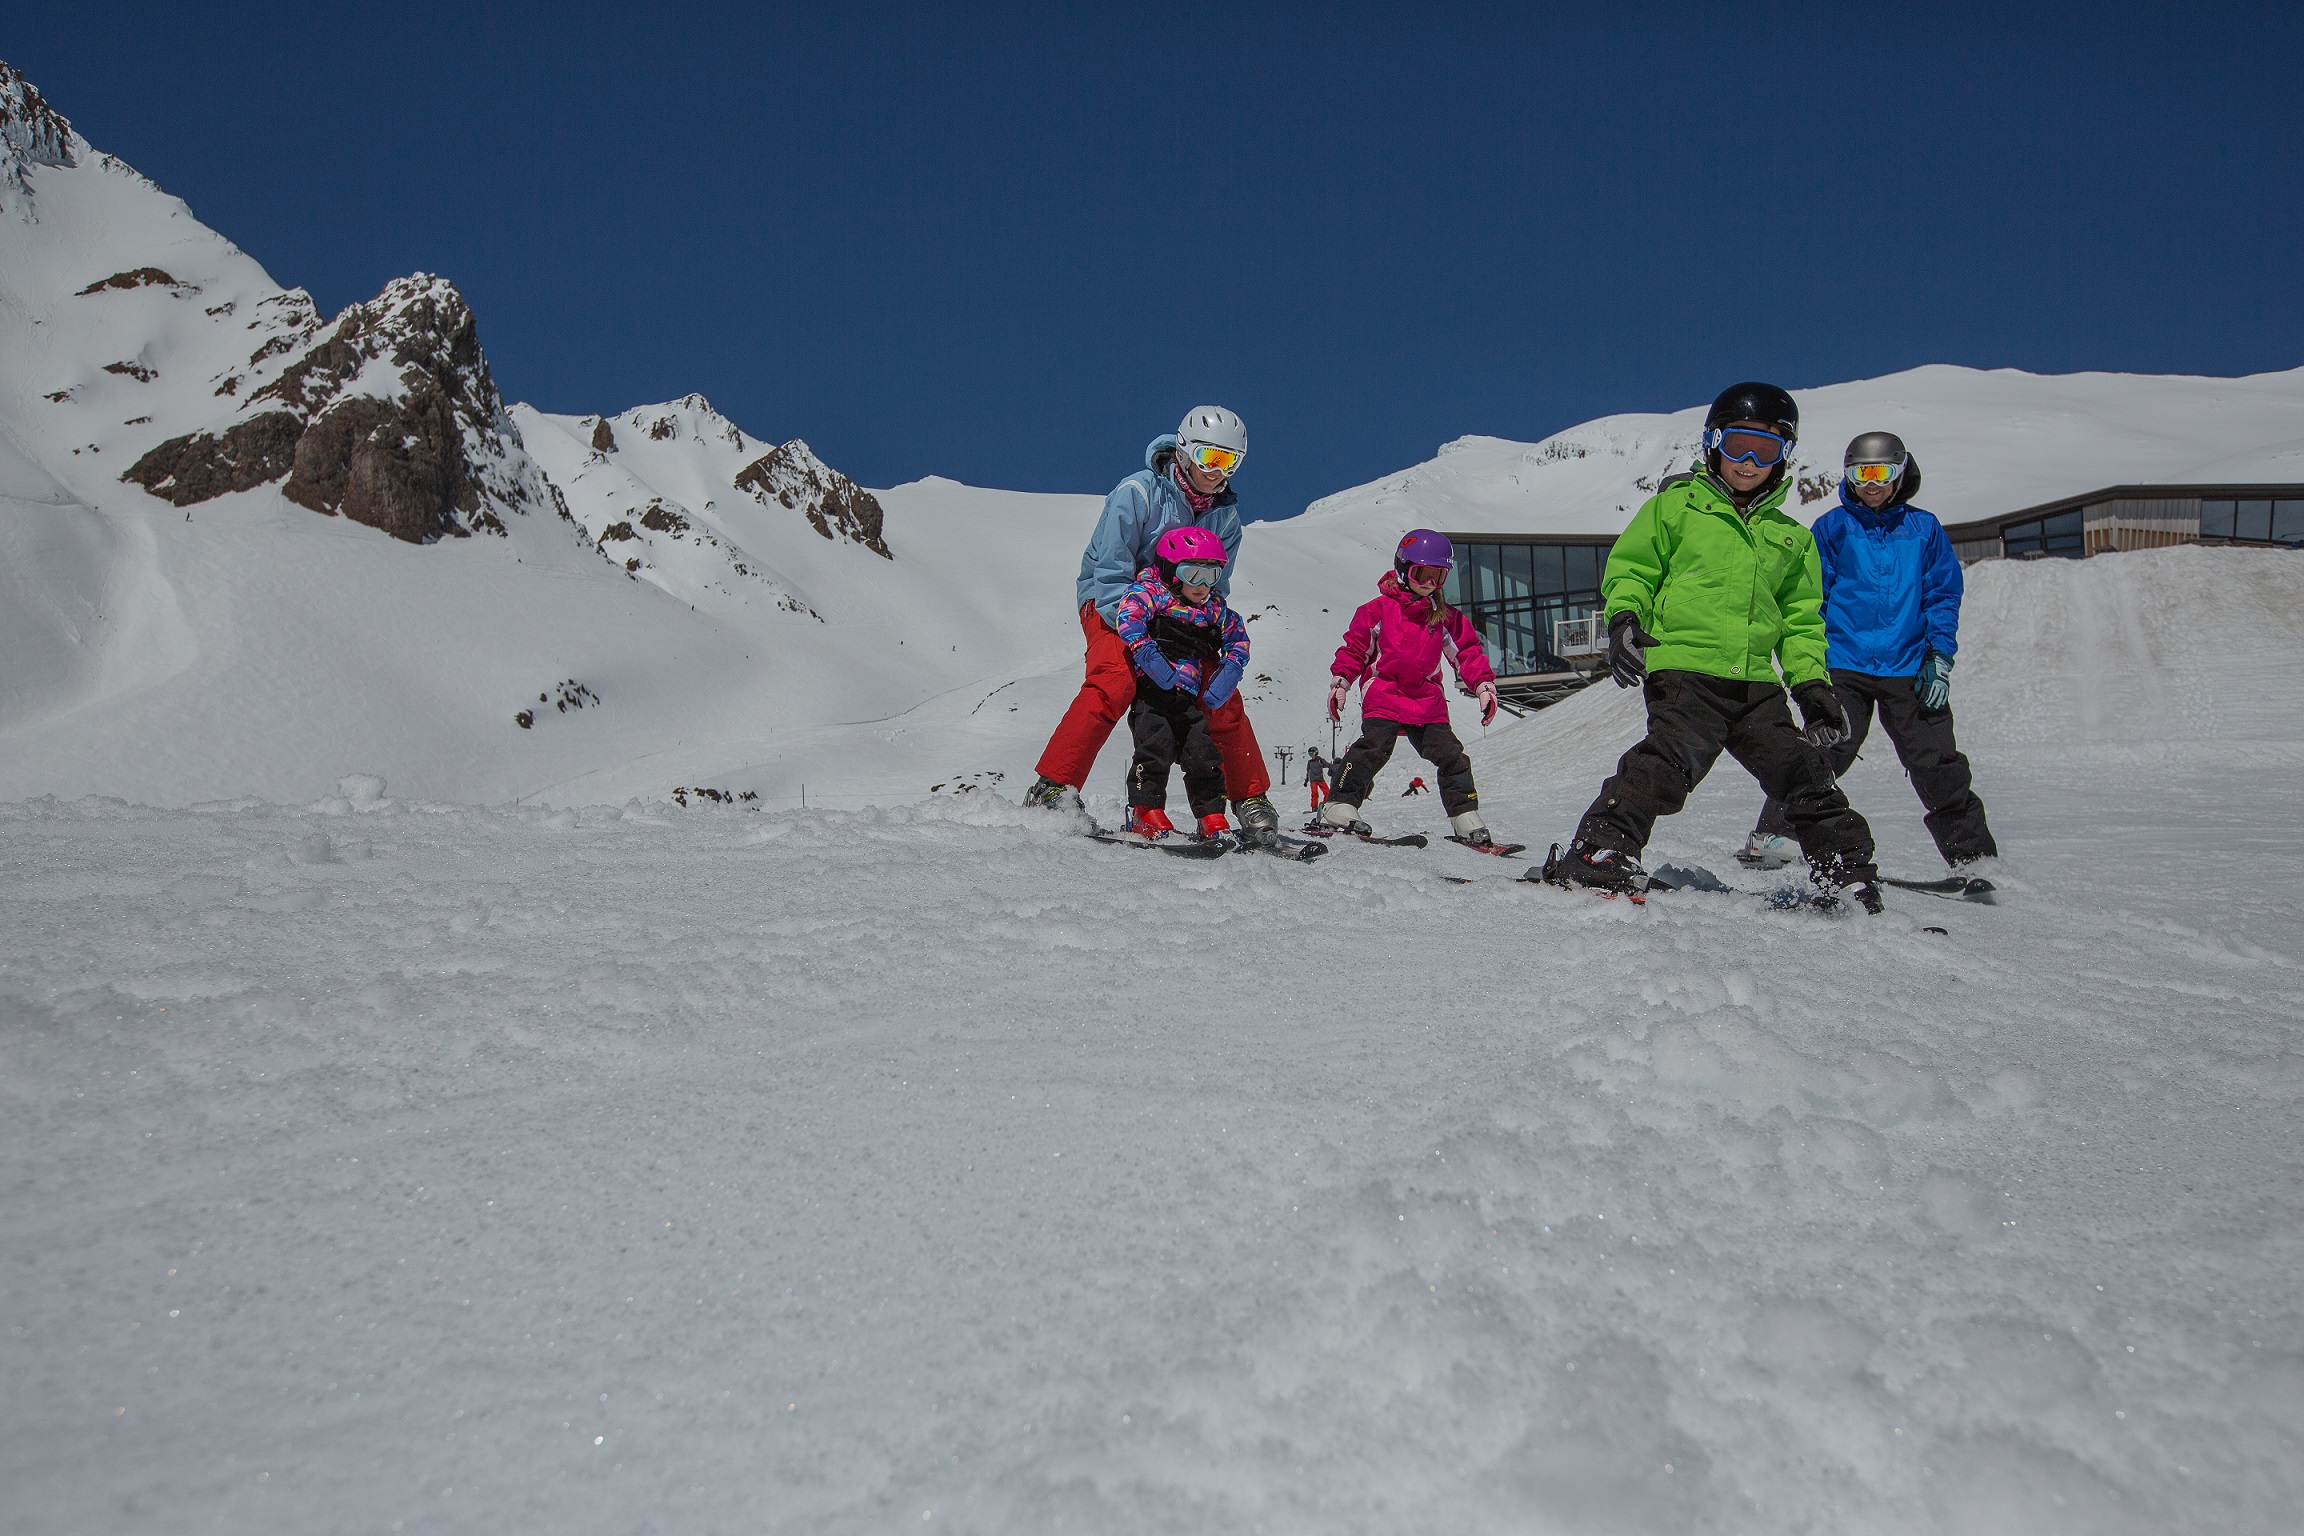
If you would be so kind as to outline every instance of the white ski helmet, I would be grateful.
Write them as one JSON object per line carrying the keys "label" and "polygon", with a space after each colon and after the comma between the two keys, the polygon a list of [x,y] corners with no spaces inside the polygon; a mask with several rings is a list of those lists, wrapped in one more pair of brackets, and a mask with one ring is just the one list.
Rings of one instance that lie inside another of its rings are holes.
{"label": "white ski helmet", "polygon": [[1186,413],[1176,431],[1179,447],[1186,447],[1198,443],[1227,449],[1244,456],[1248,446],[1246,429],[1240,418],[1232,411],[1220,406],[1199,406]]}

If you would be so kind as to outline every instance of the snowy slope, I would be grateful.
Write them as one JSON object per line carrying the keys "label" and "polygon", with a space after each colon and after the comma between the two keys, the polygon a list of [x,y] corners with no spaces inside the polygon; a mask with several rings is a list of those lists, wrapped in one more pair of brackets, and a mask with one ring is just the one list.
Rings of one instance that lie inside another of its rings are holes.
{"label": "snowy slope", "polygon": [[[1955,696],[2011,869],[1993,909],[1896,894],[1884,919],[1829,921],[1698,897],[1636,909],[1517,884],[1476,855],[1343,846],[1311,869],[1243,855],[1204,867],[1087,845],[986,796],[871,811],[490,810],[425,804],[369,782],[303,809],[246,802],[169,812],[85,800],[0,807],[0,1027],[8,1046],[0,1232],[12,1297],[0,1354],[0,1477],[23,1532],[434,1530],[1836,1532],[2051,1536],[2284,1531],[2304,1494],[2300,1006],[2303,558],[2261,551],[2175,550],[2084,563],[1983,567]],[[1557,836],[1632,726],[1631,696],[1601,688],[1517,727],[1482,756],[1484,796],[1498,825]],[[1758,792],[1726,766],[1659,838],[1658,855],[1725,868]],[[1908,788],[1877,751],[1848,780],[1897,868],[1932,868]],[[1430,802],[1391,801],[1384,820],[1431,826]]]}

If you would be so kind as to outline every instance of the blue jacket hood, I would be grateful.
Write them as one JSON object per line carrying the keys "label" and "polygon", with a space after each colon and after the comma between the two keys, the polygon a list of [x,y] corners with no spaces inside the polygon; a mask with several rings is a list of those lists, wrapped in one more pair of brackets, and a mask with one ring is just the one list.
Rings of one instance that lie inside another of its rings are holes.
{"label": "blue jacket hood", "polygon": [[1216,533],[1226,549],[1226,569],[1215,590],[1227,598],[1241,535],[1236,495],[1229,483],[1205,513],[1195,514],[1168,472],[1177,443],[1173,433],[1154,438],[1146,450],[1146,468],[1124,478],[1109,495],[1083,555],[1076,590],[1076,602],[1097,608],[1107,624],[1117,624],[1119,602],[1142,570],[1153,564],[1153,549],[1160,535],[1171,528],[1196,524]]}

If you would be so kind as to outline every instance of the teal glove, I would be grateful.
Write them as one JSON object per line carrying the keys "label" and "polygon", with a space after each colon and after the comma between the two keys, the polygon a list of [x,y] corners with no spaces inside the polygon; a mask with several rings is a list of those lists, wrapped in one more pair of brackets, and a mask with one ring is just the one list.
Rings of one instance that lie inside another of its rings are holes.
{"label": "teal glove", "polygon": [[1953,658],[1930,648],[1925,654],[1922,666],[1915,680],[1916,691],[1922,708],[1930,712],[1940,712],[1948,707],[1949,677],[1954,665]]}

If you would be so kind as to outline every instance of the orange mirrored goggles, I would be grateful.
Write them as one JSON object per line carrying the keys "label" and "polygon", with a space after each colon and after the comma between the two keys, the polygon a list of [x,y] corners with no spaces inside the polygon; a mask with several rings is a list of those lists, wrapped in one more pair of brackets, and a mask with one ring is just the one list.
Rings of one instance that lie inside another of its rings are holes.
{"label": "orange mirrored goggles", "polygon": [[1234,473],[1245,457],[1243,452],[1212,444],[1194,443],[1185,445],[1181,450],[1189,461],[1203,471],[1228,475]]}
{"label": "orange mirrored goggles", "polygon": [[1892,484],[1900,478],[1905,464],[1898,463],[1862,463],[1848,466],[1846,471],[1847,479],[1858,485],[1881,485]]}

